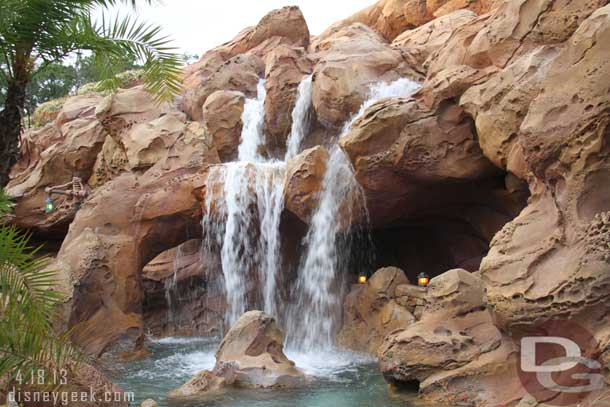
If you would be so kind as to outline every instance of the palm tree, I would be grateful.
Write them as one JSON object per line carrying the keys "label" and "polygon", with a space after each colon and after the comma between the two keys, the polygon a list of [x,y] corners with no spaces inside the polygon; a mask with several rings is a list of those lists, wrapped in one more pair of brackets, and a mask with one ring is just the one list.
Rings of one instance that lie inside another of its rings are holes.
{"label": "palm tree", "polygon": [[[144,82],[149,91],[160,101],[167,100],[179,92],[181,61],[169,44],[170,40],[161,35],[161,27],[146,24],[129,17],[111,19],[103,18],[96,22],[92,17],[92,10],[114,5],[121,0],[0,0],[0,72],[7,85],[4,109],[0,111],[0,187],[8,184],[8,174],[18,155],[19,141],[22,130],[22,114],[26,99],[26,88],[33,75],[52,63],[60,61],[82,51],[92,51],[106,79],[101,82],[100,88],[111,89],[117,87],[116,73],[126,60],[138,59],[144,63]],[[136,0],[122,0],[135,6]],[[145,0],[149,3],[154,0]]]}
{"label": "palm tree", "polygon": [[[48,262],[46,258],[37,256],[36,249],[29,247],[29,236],[10,226],[0,225],[0,395],[3,387],[18,377],[25,384],[33,372],[39,369],[50,371],[64,367],[70,362],[78,361],[80,355],[71,347],[66,333],[62,335],[54,330],[54,326],[59,322],[58,307],[64,297],[56,289],[56,273],[45,269]],[[0,188],[0,219],[11,211],[11,205],[7,195]]]}

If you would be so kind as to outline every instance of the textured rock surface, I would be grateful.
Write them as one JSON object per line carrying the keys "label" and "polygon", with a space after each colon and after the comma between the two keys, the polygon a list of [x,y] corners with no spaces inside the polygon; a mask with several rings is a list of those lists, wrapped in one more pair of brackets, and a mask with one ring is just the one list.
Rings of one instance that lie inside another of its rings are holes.
{"label": "textured rock surface", "polygon": [[605,56],[610,35],[610,5],[596,12],[584,22],[548,69],[548,73],[540,84],[540,91],[531,104],[520,128],[518,139],[529,167],[534,174],[530,185],[535,193],[530,205],[495,237],[489,254],[482,264],[482,276],[488,287],[489,299],[502,326],[510,327],[516,324],[533,324],[535,320],[559,313],[567,317],[576,319],[595,331],[597,310],[607,308],[608,298],[604,290],[609,284],[610,259],[608,255],[610,196],[608,185],[610,174],[608,129],[609,119],[609,100],[606,92],[609,69]]}
{"label": "textured rock surface", "polygon": [[213,371],[203,371],[195,376],[181,387],[169,393],[169,397],[176,398],[200,395],[229,386],[253,388],[278,388],[299,386],[305,384],[310,380],[283,353],[284,334],[277,326],[274,319],[260,311],[249,311],[242,315],[231,328],[222,341],[216,353],[216,364]]}
{"label": "textured rock surface", "polygon": [[223,162],[232,161],[237,158],[237,146],[239,145],[242,128],[242,117],[245,101],[245,97],[243,93],[236,91],[232,91],[221,90],[213,93],[207,98],[202,108],[203,117],[202,122],[206,130],[211,136],[221,161]]}
{"label": "textured rock surface", "polygon": [[184,74],[184,95],[180,107],[194,120],[201,120],[202,116],[201,109],[208,96],[217,90],[235,90],[240,91],[248,97],[256,95],[256,84],[263,75],[265,68],[264,61],[268,53],[272,51],[282,44],[291,46],[307,48],[309,44],[309,30],[302,14],[298,7],[291,6],[272,11],[262,18],[256,26],[245,29],[231,41],[209,51],[202,56],[200,60],[187,68]]}
{"label": "textured rock surface", "polygon": [[326,163],[329,157],[327,150],[320,145],[304,151],[292,159],[287,163],[286,174],[285,197],[285,208],[294,214],[303,221],[307,222],[312,212],[315,208],[317,204],[317,195],[321,189],[322,183],[326,169]]}
{"label": "textured rock surface", "polygon": [[[423,396],[433,401],[448,400],[441,394],[445,391],[464,398],[468,401],[489,402],[495,405],[504,405],[523,396],[522,392],[513,393],[518,388],[512,364],[515,348],[494,325],[491,315],[485,307],[485,290],[482,280],[463,269],[454,269],[432,279],[426,297],[421,319],[417,322],[387,336],[378,351],[381,371],[389,382],[400,384],[410,383],[418,388]],[[512,379],[493,387],[484,381],[491,376],[502,378],[513,375]],[[469,377],[469,388],[461,383],[464,377]],[[482,384],[472,375],[486,377]]]}
{"label": "textured rock surface", "polygon": [[319,56],[319,60],[314,69],[313,90],[313,104],[319,120],[323,125],[337,128],[341,127],[350,116],[358,111],[359,107],[369,94],[369,86],[375,82],[382,81],[390,82],[406,75],[417,80],[418,74],[409,67],[398,50],[391,48],[381,36],[363,24],[355,23],[339,30],[331,36],[316,44],[315,50]]}
{"label": "textured rock surface", "polygon": [[[347,296],[344,304],[344,322],[337,338],[338,344],[357,351],[362,351],[376,354],[377,349],[387,334],[398,329],[403,329],[415,321],[415,318],[409,310],[397,303],[396,288],[409,282],[403,271],[394,267],[388,267],[377,270],[365,284],[355,286]],[[405,295],[401,295],[405,301]]]}
{"label": "textured rock surface", "polygon": [[443,47],[458,27],[473,20],[477,17],[476,13],[468,10],[459,10],[433,20],[417,28],[410,30],[406,30],[396,37],[391,44],[394,47],[402,50],[411,56],[410,62],[416,64],[417,67],[424,66],[426,61],[431,54]]}
{"label": "textured rock surface", "polygon": [[[353,125],[350,131],[340,142],[354,166],[356,177],[365,190],[373,224],[388,223],[419,209],[423,203],[429,210],[434,203],[433,195],[445,196],[447,191],[458,184],[463,188],[465,183],[493,176],[495,168],[483,155],[479,147],[469,119],[460,107],[452,104],[444,104],[436,111],[430,110],[414,99],[389,98],[374,104]],[[448,199],[469,199],[467,195],[457,196],[448,195],[438,204],[445,205]]]}
{"label": "textured rock surface", "polygon": [[285,153],[286,141],[291,129],[292,120],[291,115],[295,105],[297,94],[297,88],[303,77],[311,73],[312,65],[303,48],[296,48],[285,46],[279,46],[268,54],[265,78],[266,97],[265,102],[265,117],[264,130],[266,138],[266,148],[272,156],[282,157]]}
{"label": "textured rock surface", "polygon": [[226,303],[223,294],[222,270],[218,253],[208,250],[200,239],[191,239],[158,255],[142,269],[142,283],[144,292],[143,311],[144,324],[148,333],[157,336],[189,336],[196,335],[214,337],[219,337],[224,330],[224,318]]}

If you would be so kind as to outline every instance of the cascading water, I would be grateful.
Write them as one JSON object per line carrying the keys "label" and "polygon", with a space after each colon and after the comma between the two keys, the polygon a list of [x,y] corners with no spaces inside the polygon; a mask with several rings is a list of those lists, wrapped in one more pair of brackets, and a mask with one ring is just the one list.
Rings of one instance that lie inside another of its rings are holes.
{"label": "cascading water", "polygon": [[[264,143],[263,131],[265,90],[263,79],[257,85],[257,99],[248,99],[245,103],[242,118],[243,125],[240,145],[238,149],[238,161],[224,164],[210,169],[206,190],[206,213],[202,222],[209,246],[215,245],[220,248],[222,272],[224,277],[227,306],[226,321],[230,326],[252,304],[272,315],[276,314],[276,287],[275,280],[281,263],[279,227],[281,213],[283,209],[283,188],[284,166],[281,162],[266,159],[258,152]],[[260,281],[261,292],[257,292],[254,281]]]}
{"label": "cascading water", "polygon": [[302,80],[298,87],[296,103],[291,115],[292,121],[291,130],[286,147],[285,162],[297,155],[300,151],[301,144],[309,130],[309,122],[312,100],[312,75],[309,75]]}
{"label": "cascading water", "polygon": [[[340,289],[339,272],[345,264],[344,257],[349,254],[349,240],[341,239],[341,234],[346,233],[345,226],[350,224],[352,215],[359,210],[366,210],[363,191],[355,179],[350,162],[339,146],[335,144],[331,151],[322,185],[318,205],[311,219],[310,227],[304,241],[306,249],[301,265],[294,293],[295,301],[292,308],[288,331],[289,335],[288,346],[307,351],[332,349],[336,322],[341,296]],[[402,78],[392,83],[379,83],[371,86],[369,96],[356,114],[344,126],[339,139],[347,133],[356,119],[363,114],[365,110],[378,100],[389,97],[406,97],[419,88],[418,84],[406,78]]]}

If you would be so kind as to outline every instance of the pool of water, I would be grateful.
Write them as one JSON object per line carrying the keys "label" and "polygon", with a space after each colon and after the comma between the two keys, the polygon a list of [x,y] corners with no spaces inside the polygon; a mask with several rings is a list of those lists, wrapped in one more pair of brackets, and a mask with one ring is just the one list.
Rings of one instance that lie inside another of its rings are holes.
{"label": "pool of water", "polygon": [[304,407],[415,406],[415,394],[397,393],[389,389],[377,369],[376,361],[370,356],[343,350],[336,350],[320,353],[304,354],[287,350],[286,354],[296,365],[307,373],[318,378],[316,382],[308,387],[296,389],[269,390],[229,389],[222,393],[204,397],[196,400],[184,401],[166,400],[167,392],[180,386],[201,370],[212,368],[215,362],[214,354],[218,346],[218,342],[203,338],[167,338],[150,342],[151,357],[139,361],[126,363],[113,376],[114,381],[120,384],[124,390],[134,392],[138,406],[145,399],[152,398],[163,407],[196,407],[201,406],[246,407]]}

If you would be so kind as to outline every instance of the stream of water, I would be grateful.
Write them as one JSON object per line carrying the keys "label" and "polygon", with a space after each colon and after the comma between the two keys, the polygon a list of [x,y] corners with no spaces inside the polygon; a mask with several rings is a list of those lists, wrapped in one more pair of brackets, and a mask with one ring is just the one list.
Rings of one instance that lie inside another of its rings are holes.
{"label": "stream of water", "polygon": [[[280,230],[286,161],[300,152],[302,143],[308,134],[311,110],[312,77],[308,76],[301,82],[292,116],[292,129],[287,141],[284,161],[264,157],[260,152],[265,143],[263,128],[265,92],[263,79],[259,82],[257,97],[246,101],[242,117],[243,125],[237,161],[214,166],[209,172],[206,188],[205,214],[202,223],[207,249],[220,251],[227,308],[225,319],[230,326],[248,309],[260,309],[280,319],[280,325],[286,328],[286,354],[300,368],[319,379],[313,386],[303,389],[281,390],[234,390],[191,403],[181,402],[175,406],[263,406],[267,407],[292,406],[408,406],[413,395],[407,397],[389,392],[371,357],[334,348],[333,341],[343,296],[343,280],[349,249],[349,226],[352,216],[365,211],[364,195],[354,177],[350,161],[336,143],[332,147],[318,202],[303,242],[303,251],[286,316],[278,314],[278,288],[276,282],[282,264]],[[166,407],[165,393],[178,387],[199,371],[212,368],[218,342],[203,338],[166,338],[149,343],[153,354],[150,358],[130,364],[117,380],[127,390],[135,390],[138,400],[153,398]],[[395,96],[406,97],[419,87],[407,78],[393,82],[374,84],[358,113],[348,120],[338,138],[346,134],[355,120],[373,103],[383,98]],[[175,278],[168,283],[168,302],[175,285]]]}

